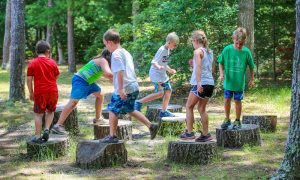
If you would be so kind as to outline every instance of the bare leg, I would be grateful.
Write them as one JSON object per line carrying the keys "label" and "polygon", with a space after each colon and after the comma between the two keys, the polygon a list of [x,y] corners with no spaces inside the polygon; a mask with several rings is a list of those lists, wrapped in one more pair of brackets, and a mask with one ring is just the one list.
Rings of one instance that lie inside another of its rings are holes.
{"label": "bare leg", "polygon": [[53,120],[54,114],[54,112],[46,112],[45,115],[45,129],[48,129],[49,130]]}
{"label": "bare leg", "polygon": [[206,111],[206,106],[208,102],[209,99],[207,98],[201,99],[200,97],[200,100],[198,104],[198,110],[200,114],[201,118],[201,122],[203,127],[203,132],[202,132],[203,134],[202,135],[206,136],[208,133],[208,127],[209,123],[208,119],[208,115]]}
{"label": "bare leg", "polygon": [[161,91],[162,92],[158,92],[150,94],[139,100],[139,102],[141,102],[143,104],[147,102],[149,102],[159,98],[163,97],[164,93]]}
{"label": "bare leg", "polygon": [[36,137],[40,137],[41,136],[42,124],[42,118],[44,114],[45,113],[38,114],[40,113],[35,113],[35,135]]}
{"label": "bare leg", "polygon": [[240,101],[235,100],[235,104],[236,114],[236,119],[237,119],[241,120],[240,119],[242,108],[242,102]]}
{"label": "bare leg", "polygon": [[224,102],[224,106],[226,119],[229,119],[230,115],[231,102],[231,98],[225,98]]}
{"label": "bare leg", "polygon": [[135,118],[143,124],[149,128],[150,128],[151,124],[151,122],[140,112],[136,110],[130,113],[128,113],[129,115],[134,117]]}
{"label": "bare leg", "polygon": [[190,133],[193,131],[194,115],[194,111],[193,113],[194,106],[198,103],[199,99],[196,95],[190,92],[188,98],[186,105],[186,121],[188,132],[189,133]]}
{"label": "bare leg", "polygon": [[63,109],[61,114],[57,123],[59,125],[63,125],[66,119],[69,115],[71,112],[76,106],[79,101],[80,100],[74,99],[70,99],[69,101]]}
{"label": "bare leg", "polygon": [[92,94],[96,97],[95,102],[95,110],[96,112],[95,119],[97,119],[97,120],[101,118],[102,110],[104,99],[104,94],[100,91]]}
{"label": "bare leg", "polygon": [[172,91],[173,90],[166,90],[164,94],[162,105],[162,111],[166,111],[169,103]]}
{"label": "bare leg", "polygon": [[114,113],[110,111],[109,114],[109,118],[110,132],[110,136],[116,136],[118,122],[118,118],[117,117]]}

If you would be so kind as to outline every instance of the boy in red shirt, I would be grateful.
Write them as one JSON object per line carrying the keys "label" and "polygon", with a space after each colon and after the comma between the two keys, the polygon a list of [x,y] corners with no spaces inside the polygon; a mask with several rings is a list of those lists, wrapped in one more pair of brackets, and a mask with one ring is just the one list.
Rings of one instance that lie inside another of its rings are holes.
{"label": "boy in red shirt", "polygon": [[[27,74],[27,84],[30,96],[30,100],[34,101],[35,125],[35,136],[31,141],[37,143],[42,143],[48,141],[49,137],[49,129],[52,122],[58,99],[58,90],[57,86],[56,81],[59,75],[59,71],[55,61],[49,58],[50,52],[50,46],[48,42],[44,41],[39,41],[36,45],[36,52],[38,57],[30,61],[28,65]],[[42,118],[45,113],[45,129],[41,137],[42,123]],[[34,89],[32,83],[32,82],[34,82]]]}

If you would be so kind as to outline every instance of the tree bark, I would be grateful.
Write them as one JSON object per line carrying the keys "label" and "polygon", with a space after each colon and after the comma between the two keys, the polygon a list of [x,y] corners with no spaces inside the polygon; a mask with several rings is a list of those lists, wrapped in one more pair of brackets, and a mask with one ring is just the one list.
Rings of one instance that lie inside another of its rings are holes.
{"label": "tree bark", "polygon": [[133,32],[133,41],[137,40],[136,39],[136,23],[137,25],[135,18],[135,17],[138,13],[140,8],[140,4],[139,0],[132,0],[132,13],[133,19],[132,17]]}
{"label": "tree bark", "polygon": [[300,130],[300,0],[296,0],[296,30],[295,45],[293,61],[293,72],[292,87],[291,108],[289,128],[288,136],[285,151],[285,155],[280,167],[272,179],[300,179],[300,160],[299,162],[300,156],[300,138],[299,134]]}
{"label": "tree bark", "polygon": [[65,61],[63,55],[63,50],[61,46],[61,44],[59,40],[57,40],[57,44],[58,56],[58,64],[61,65],[65,63]]}
{"label": "tree bark", "polygon": [[25,99],[25,95],[24,84],[25,78],[24,71],[25,49],[25,28],[24,13],[24,9],[25,5],[24,0],[11,0],[11,36],[10,59],[10,83],[9,96],[9,100],[14,101],[26,100]]}
{"label": "tree bark", "polygon": [[218,146],[232,148],[239,148],[246,144],[253,145],[259,145],[261,144],[260,131],[259,126],[254,124],[242,124],[242,128],[238,130],[224,130],[220,128],[221,127],[216,128],[216,134],[217,142]]}
{"label": "tree bark", "polygon": [[[131,140],[132,138],[132,122],[130,121],[122,120],[118,120],[117,132],[117,136],[119,139],[126,140]],[[107,120],[107,123],[103,124],[98,124],[100,125],[95,124],[94,127],[94,139],[101,139],[108,135],[109,135],[110,129],[109,123]]]}
{"label": "tree bark", "polygon": [[272,132],[276,131],[277,120],[277,116],[273,115],[244,115],[242,121],[243,124],[255,124],[259,125],[260,129],[260,130],[268,132]]}
{"label": "tree bark", "polygon": [[167,156],[168,160],[179,163],[192,164],[206,165],[213,161],[213,158],[216,157],[217,153],[217,143],[213,141],[207,142],[197,142],[177,141],[172,141],[169,143],[168,150],[168,154]]}
{"label": "tree bark", "polygon": [[[51,46],[53,33],[53,28],[52,24],[49,24],[48,22],[47,26],[46,39],[46,40]],[[53,4],[53,1],[52,0],[48,0],[48,8],[52,8]]]}
{"label": "tree bark", "polygon": [[119,141],[118,143],[100,143],[99,140],[91,140],[89,141],[82,141],[78,143],[76,153],[76,164],[81,167],[84,168],[97,168],[112,167],[118,164],[125,164],[127,161],[127,151],[126,149],[123,141]]}
{"label": "tree bark", "polygon": [[50,138],[49,139],[46,143],[40,144],[34,143],[30,141],[27,142],[27,153],[28,157],[38,159],[47,159],[55,157],[59,157],[67,154],[69,147],[69,141],[67,136],[66,135],[62,135],[50,134]]}
{"label": "tree bark", "polygon": [[74,43],[74,30],[73,25],[74,27],[74,22],[71,7],[68,8],[67,16],[67,20],[68,38],[68,58],[69,72],[76,72],[75,56]]}
{"label": "tree bark", "polygon": [[[161,104],[153,104],[155,105],[151,105],[147,106],[146,117],[150,120],[148,121],[155,122],[159,122],[160,118],[159,116],[160,112],[162,109],[162,108]],[[181,105],[169,104],[167,108],[170,112],[182,112],[182,107]]]}
{"label": "tree bark", "polygon": [[10,34],[11,28],[11,0],[7,0],[6,4],[6,8],[5,25],[5,29],[3,45],[3,54],[2,65],[2,69],[6,69],[9,62],[10,49],[11,39],[11,32]]}
{"label": "tree bark", "polygon": [[[245,44],[251,51],[253,59],[255,59],[254,46],[254,0],[239,0],[239,4],[238,19],[238,26],[243,27],[246,29],[247,33],[247,39]],[[246,86],[247,86],[250,80],[250,72],[248,68],[247,67],[246,76]]]}

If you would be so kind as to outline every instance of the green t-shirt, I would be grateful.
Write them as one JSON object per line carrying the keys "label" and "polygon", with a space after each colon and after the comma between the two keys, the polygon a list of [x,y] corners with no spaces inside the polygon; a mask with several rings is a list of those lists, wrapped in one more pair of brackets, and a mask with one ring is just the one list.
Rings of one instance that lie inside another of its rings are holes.
{"label": "green t-shirt", "polygon": [[218,63],[222,64],[223,65],[224,73],[224,89],[234,91],[243,91],[245,87],[245,74],[248,64],[251,69],[254,69],[255,65],[252,58],[251,51],[246,47],[244,47],[240,50],[235,49],[233,45],[232,44],[227,46],[223,49],[223,50],[221,54],[218,58]]}
{"label": "green t-shirt", "polygon": [[92,60],[85,65],[81,68],[79,70],[77,73],[77,75],[78,75],[88,82],[90,84],[94,83],[95,82],[102,76],[103,72],[101,68]]}

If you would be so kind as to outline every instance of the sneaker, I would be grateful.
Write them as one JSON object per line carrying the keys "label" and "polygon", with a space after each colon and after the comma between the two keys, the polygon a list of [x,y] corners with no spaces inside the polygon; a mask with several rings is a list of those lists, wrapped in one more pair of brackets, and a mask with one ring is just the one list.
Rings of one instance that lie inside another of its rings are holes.
{"label": "sneaker", "polygon": [[105,124],[104,118],[102,116],[98,119],[94,118],[93,121],[94,124]]}
{"label": "sneaker", "polygon": [[47,129],[45,129],[42,135],[42,139],[46,142],[48,141],[49,137],[49,130]]}
{"label": "sneaker", "polygon": [[231,120],[229,119],[224,119],[224,120],[221,126],[221,129],[225,130],[228,129],[228,128],[231,124]]}
{"label": "sneaker", "polygon": [[118,143],[119,140],[117,136],[111,136],[109,135],[105,137],[104,138],[99,140],[100,143]]}
{"label": "sneaker", "polygon": [[138,101],[135,101],[134,106],[134,110],[141,111],[142,105],[142,103]]}
{"label": "sneaker", "polygon": [[184,140],[195,139],[195,137],[194,132],[189,133],[186,131],[180,135],[180,138]]}
{"label": "sneaker", "polygon": [[150,139],[153,140],[155,138],[158,131],[159,130],[159,126],[156,124],[151,124],[150,129],[149,127],[150,133]]}
{"label": "sneaker", "polygon": [[52,127],[52,132],[56,133],[54,134],[67,135],[68,134],[65,129],[64,126],[56,124]]}
{"label": "sneaker", "polygon": [[241,129],[241,124],[240,120],[236,119],[233,123],[232,129],[234,130]]}
{"label": "sneaker", "polygon": [[31,140],[31,142],[39,144],[40,144],[47,142],[43,140],[42,137],[37,138],[35,135]]}
{"label": "sneaker", "polygon": [[205,142],[209,141],[213,139],[210,133],[206,134],[208,135],[204,135],[200,134],[202,135],[200,136],[196,139],[194,140],[197,142]]}
{"label": "sneaker", "polygon": [[159,115],[161,117],[175,117],[175,115],[169,111],[167,110],[165,111],[161,111]]}

